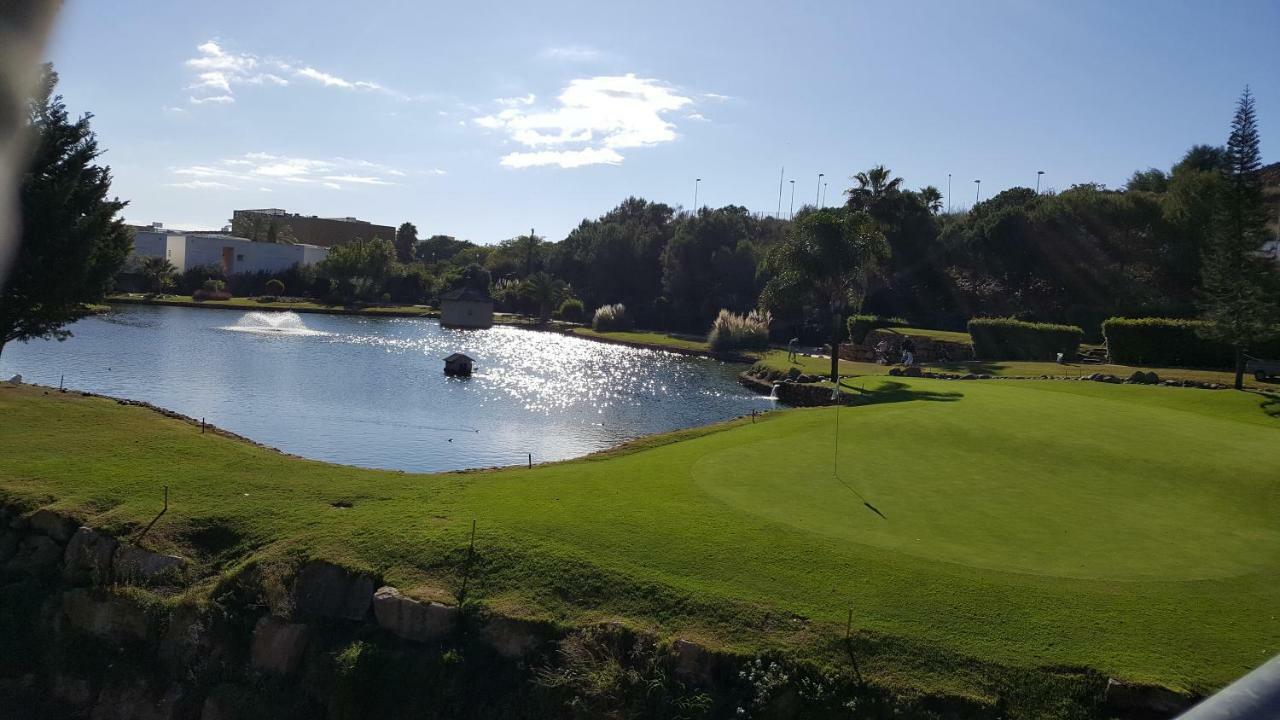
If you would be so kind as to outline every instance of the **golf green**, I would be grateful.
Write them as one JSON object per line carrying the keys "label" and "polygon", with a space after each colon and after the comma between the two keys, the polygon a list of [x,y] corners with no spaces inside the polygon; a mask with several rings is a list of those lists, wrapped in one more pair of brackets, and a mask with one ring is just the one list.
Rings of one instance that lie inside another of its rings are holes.
{"label": "golf green", "polygon": [[916,381],[917,390],[975,388],[939,402],[889,403],[854,409],[811,411],[791,426],[748,445],[708,452],[690,470],[700,488],[739,510],[842,541],[877,546],[914,556],[981,568],[1073,578],[1193,580],[1240,575],[1265,569],[1280,555],[1280,526],[1269,520],[1280,516],[1280,485],[1261,462],[1278,462],[1276,428],[1214,413],[1195,413],[1177,405],[1159,408],[1135,400],[1152,400],[1152,389],[1109,386],[1107,393],[1079,392],[1079,383],[988,383],[984,385]]}

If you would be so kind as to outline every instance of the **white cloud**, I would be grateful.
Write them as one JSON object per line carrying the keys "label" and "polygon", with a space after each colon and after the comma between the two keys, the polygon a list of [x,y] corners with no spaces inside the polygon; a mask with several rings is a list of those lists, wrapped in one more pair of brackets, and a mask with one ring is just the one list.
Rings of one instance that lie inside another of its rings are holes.
{"label": "white cloud", "polygon": [[504,98],[496,98],[495,102],[505,107],[515,107],[532,105],[536,100],[536,95],[530,93],[524,96]]}
{"label": "white cloud", "polygon": [[184,115],[188,113],[185,108],[174,106],[162,106],[162,112],[168,115]]}
{"label": "white cloud", "polygon": [[330,159],[299,158],[260,152],[253,152],[208,163],[171,168],[172,175],[188,179],[171,185],[192,189],[222,187],[269,192],[271,185],[341,187],[349,185],[380,186],[397,184],[390,177],[405,177],[404,171],[381,164],[363,160],[338,157]]}
{"label": "white cloud", "polygon": [[709,122],[708,118],[701,114],[702,113],[693,112],[684,116],[688,119],[696,121]]}
{"label": "white cloud", "polygon": [[426,171],[427,174],[438,176],[442,176],[447,175],[447,171],[443,169],[438,168],[434,168]]}
{"label": "white cloud", "polygon": [[342,188],[339,184],[331,182],[323,182],[323,187],[330,189],[340,190]]}
{"label": "white cloud", "polygon": [[325,180],[353,184],[376,185],[393,185],[394,183],[372,176],[342,175],[332,175],[330,176],[325,176]]}
{"label": "white cloud", "polygon": [[196,56],[185,61],[184,65],[194,73],[187,88],[193,93],[190,99],[191,104],[219,103],[224,104],[234,102],[235,87],[241,85],[286,87],[292,84],[286,75],[318,83],[322,86],[353,90],[378,92],[402,99],[408,98],[378,83],[364,80],[351,81],[308,65],[297,66],[279,59],[260,57],[254,54],[229,52],[216,41],[210,40],[198,46]]}
{"label": "white cloud", "polygon": [[732,100],[732,96],[711,92],[701,94],[703,98],[710,100],[722,102]]}
{"label": "white cloud", "polygon": [[618,165],[625,159],[615,150],[608,148],[586,148],[580,150],[517,152],[508,154],[501,159],[500,164],[506,167],[521,168],[544,166],[556,166],[567,169],[597,164]]}
{"label": "white cloud", "polygon": [[190,180],[192,181],[177,182],[167,184],[172,187],[191,189],[228,189],[233,186],[218,181]]}
{"label": "white cloud", "polygon": [[595,60],[601,57],[601,53],[597,49],[587,46],[574,45],[570,46],[549,47],[543,50],[541,56],[548,59],[572,62],[585,62]]}
{"label": "white cloud", "polygon": [[509,154],[500,161],[507,167],[529,167],[541,165],[555,165],[566,168],[600,163],[617,164],[624,158],[617,150],[649,146],[674,141],[676,126],[663,116],[692,105],[693,100],[660,81],[628,74],[620,76],[600,76],[573,80],[558,96],[559,107],[542,111],[508,104],[497,113],[478,117],[472,121],[479,127],[505,131],[509,139],[528,148],[565,148],[559,152],[518,152]]}

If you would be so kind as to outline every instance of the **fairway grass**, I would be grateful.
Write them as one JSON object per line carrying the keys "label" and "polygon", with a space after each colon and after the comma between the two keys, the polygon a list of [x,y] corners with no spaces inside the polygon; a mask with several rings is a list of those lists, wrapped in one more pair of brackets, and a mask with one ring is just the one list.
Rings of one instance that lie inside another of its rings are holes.
{"label": "fairway grass", "polygon": [[[162,484],[170,488],[170,509],[148,536],[149,545],[183,551],[213,576],[246,562],[321,557],[375,571],[411,595],[454,602],[472,519],[478,526],[472,597],[503,611],[567,623],[611,619],[739,651],[775,650],[831,663],[849,610],[856,630],[878,639],[865,645],[862,672],[888,685],[980,695],[987,691],[983,662],[1014,668],[1090,667],[1106,674],[1198,692],[1212,691],[1280,651],[1280,432],[1280,401],[1260,394],[1048,381],[960,383],[929,379],[867,378],[863,390],[892,400],[856,408],[791,410],[646,440],[589,458],[537,467],[428,475],[365,470],[292,458],[112,400],[0,385],[0,412],[7,438],[0,446],[0,498],[32,505],[50,503],[118,533],[144,526],[159,510]],[[217,527],[218,547],[201,544]]]}
{"label": "fairway grass", "polygon": [[585,327],[580,327],[572,329],[572,334],[589,339],[663,349],[691,351],[701,353],[709,353],[710,349],[705,340],[675,335],[658,331],[614,331],[604,332]]}

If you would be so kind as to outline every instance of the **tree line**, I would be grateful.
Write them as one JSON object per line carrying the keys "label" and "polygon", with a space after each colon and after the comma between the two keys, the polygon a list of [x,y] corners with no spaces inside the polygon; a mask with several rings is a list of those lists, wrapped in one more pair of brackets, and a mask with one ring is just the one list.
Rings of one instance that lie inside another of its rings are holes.
{"label": "tree line", "polygon": [[[1122,189],[1086,182],[1058,192],[1011,188],[962,212],[944,212],[941,192],[929,185],[914,191],[883,165],[853,174],[842,205],[832,208],[802,207],[790,220],[764,216],[735,205],[690,211],[632,196],[596,219],[585,219],[558,242],[530,233],[487,246],[439,234],[420,239],[413,223],[403,223],[392,238],[372,238],[334,247],[317,266],[225,279],[235,294],[260,294],[270,290],[336,302],[434,303],[443,292],[466,286],[490,292],[502,309],[548,317],[560,309],[622,304],[639,327],[702,333],[724,308],[741,315],[757,309],[771,311],[775,333],[812,342],[838,341],[843,316],[856,311],[907,318],[916,325],[960,329],[971,317],[994,316],[1079,325],[1092,335],[1108,316],[1206,317],[1219,329],[1222,341],[1242,349],[1274,329],[1278,301],[1276,265],[1263,260],[1258,251],[1271,236],[1262,178],[1276,168],[1262,168],[1253,97],[1245,90],[1225,146],[1194,146],[1168,168],[1137,170]],[[72,122],[53,90],[57,75],[46,67],[46,81],[29,106],[28,125],[38,148],[22,185],[23,243],[0,309],[0,342],[58,335],[84,304],[101,299],[128,251],[128,234],[117,215],[124,203],[107,197],[110,169],[94,164],[99,153],[86,116]],[[208,267],[176,279],[195,287],[220,271]],[[289,241],[288,228],[247,228],[277,243]],[[159,266],[148,270],[157,289],[174,280]]]}

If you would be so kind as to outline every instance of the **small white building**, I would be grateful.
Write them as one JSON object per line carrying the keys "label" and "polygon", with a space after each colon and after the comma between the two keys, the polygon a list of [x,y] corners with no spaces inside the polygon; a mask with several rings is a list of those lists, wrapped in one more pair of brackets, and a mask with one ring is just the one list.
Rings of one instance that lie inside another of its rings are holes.
{"label": "small white building", "polygon": [[286,270],[294,265],[311,265],[319,262],[327,256],[328,248],[312,245],[256,242],[248,239],[219,233],[174,233],[155,228],[150,230],[140,230],[135,233],[133,252],[130,257],[130,265],[134,264],[144,257],[166,257],[180,273],[198,266],[217,266],[228,276],[239,273],[278,272]]}
{"label": "small white building", "polygon": [[490,328],[493,324],[493,301],[486,293],[470,288],[461,288],[441,295],[441,312],[440,323],[442,327],[457,328]]}

